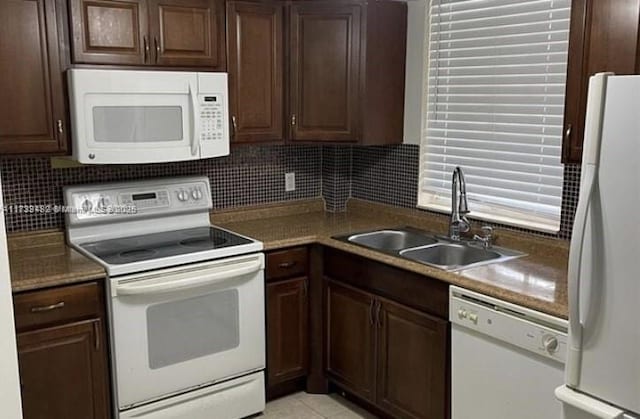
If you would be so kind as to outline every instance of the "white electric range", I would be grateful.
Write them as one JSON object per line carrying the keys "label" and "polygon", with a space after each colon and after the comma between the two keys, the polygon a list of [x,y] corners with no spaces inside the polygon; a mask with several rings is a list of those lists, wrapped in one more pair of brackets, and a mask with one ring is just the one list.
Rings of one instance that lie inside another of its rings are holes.
{"label": "white electric range", "polygon": [[264,410],[265,329],[264,306],[264,258],[261,242],[210,225],[209,214],[212,204],[209,181],[205,176],[77,186],[64,188],[65,202],[70,209],[67,214],[67,240],[71,246],[103,266],[108,274],[107,289],[115,405],[119,418],[164,419],[238,419]]}

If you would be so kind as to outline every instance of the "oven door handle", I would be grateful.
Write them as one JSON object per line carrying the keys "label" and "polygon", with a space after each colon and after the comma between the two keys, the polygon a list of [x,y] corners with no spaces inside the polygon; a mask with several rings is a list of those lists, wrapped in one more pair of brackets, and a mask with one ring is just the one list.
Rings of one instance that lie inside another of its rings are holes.
{"label": "oven door handle", "polygon": [[144,295],[164,293],[180,291],[197,287],[208,286],[223,283],[236,278],[257,273],[262,269],[262,261],[256,261],[237,265],[233,268],[218,271],[214,270],[185,278],[181,279],[177,279],[170,275],[161,277],[156,279],[144,280],[123,284],[116,285],[115,290],[115,295],[127,296],[128,295]]}

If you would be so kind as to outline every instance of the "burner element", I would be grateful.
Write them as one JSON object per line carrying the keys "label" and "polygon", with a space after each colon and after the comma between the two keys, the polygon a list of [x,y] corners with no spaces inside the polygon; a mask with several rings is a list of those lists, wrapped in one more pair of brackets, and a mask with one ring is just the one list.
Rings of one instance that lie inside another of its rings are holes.
{"label": "burner element", "polygon": [[227,241],[227,239],[220,237],[197,237],[193,238],[185,239],[179,242],[179,244],[186,247],[205,248],[209,248],[219,246],[225,244]]}
{"label": "burner element", "polygon": [[120,258],[139,259],[144,258],[148,258],[152,256],[157,252],[156,250],[148,249],[133,249],[131,250],[124,251],[119,254]]}

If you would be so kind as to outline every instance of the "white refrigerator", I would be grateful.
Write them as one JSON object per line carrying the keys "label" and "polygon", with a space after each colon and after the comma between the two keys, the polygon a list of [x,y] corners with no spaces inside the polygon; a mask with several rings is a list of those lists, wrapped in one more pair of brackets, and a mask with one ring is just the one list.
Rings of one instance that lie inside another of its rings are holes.
{"label": "white refrigerator", "polygon": [[[4,216],[3,211],[0,211],[0,376],[0,417],[10,419],[22,419],[16,344],[10,275]],[[2,195],[0,192],[0,209],[3,209]]]}
{"label": "white refrigerator", "polygon": [[635,310],[640,306],[640,76],[617,76],[605,72],[590,78],[579,201],[572,235],[568,273],[570,321],[569,340],[565,377],[566,384],[555,391],[563,406],[565,419],[640,419],[640,318]]}

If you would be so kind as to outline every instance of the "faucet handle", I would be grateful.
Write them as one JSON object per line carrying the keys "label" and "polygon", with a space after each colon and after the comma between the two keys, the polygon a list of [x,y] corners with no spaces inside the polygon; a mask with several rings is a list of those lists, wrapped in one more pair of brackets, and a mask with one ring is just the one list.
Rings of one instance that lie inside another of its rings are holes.
{"label": "faucet handle", "polygon": [[489,238],[493,236],[493,227],[489,225],[484,225],[481,227],[481,231],[482,231],[484,236]]}
{"label": "faucet handle", "polygon": [[481,229],[483,236],[474,235],[474,240],[480,242],[484,248],[489,248],[492,246],[493,234],[493,227],[492,227],[488,225],[483,225]]}

